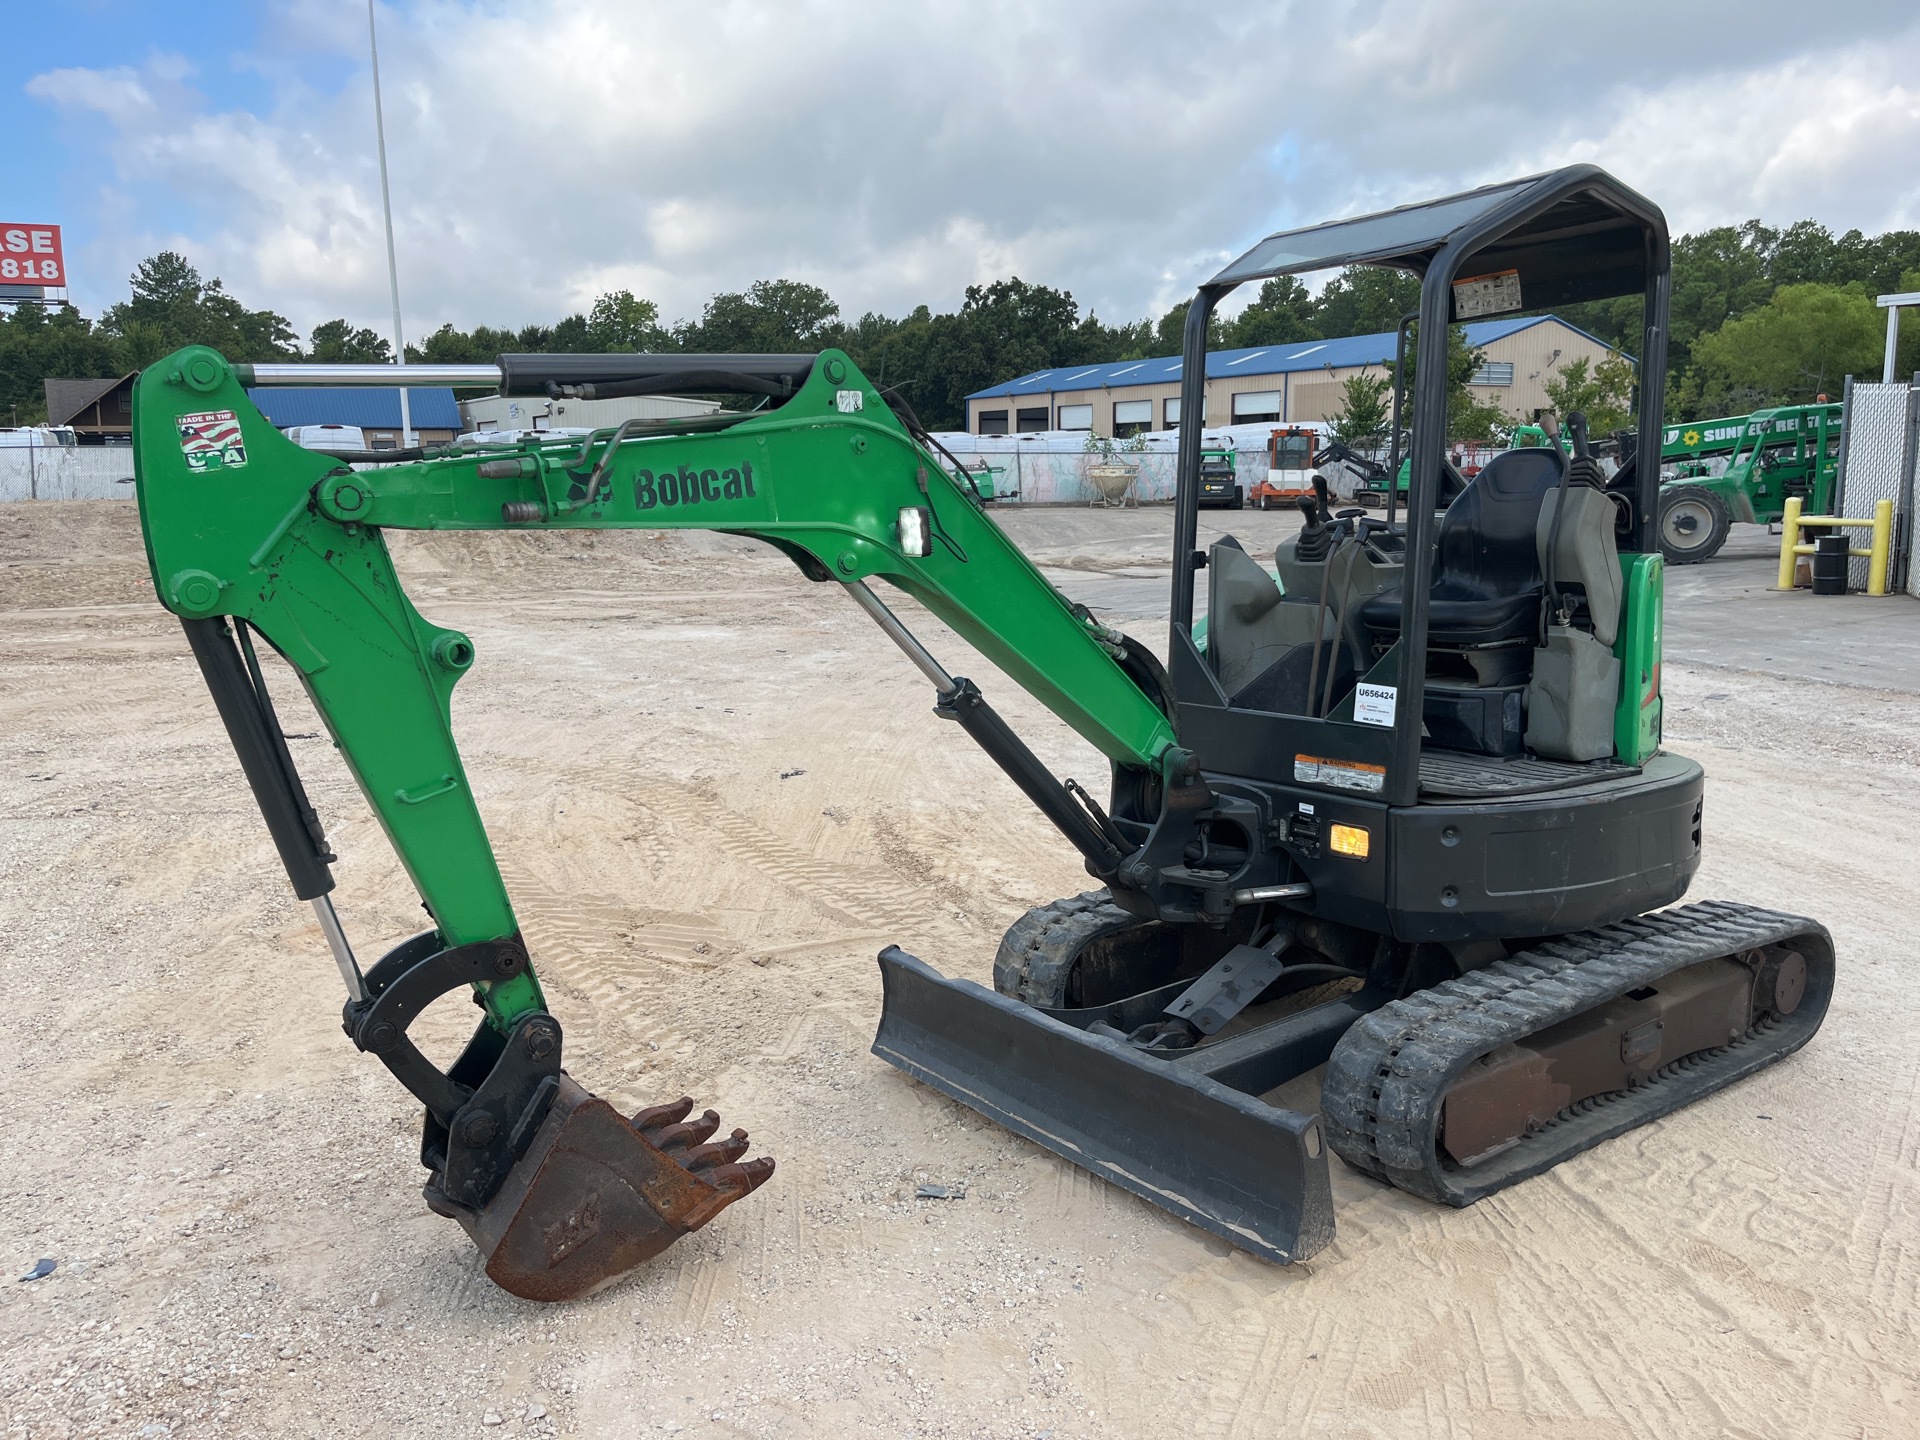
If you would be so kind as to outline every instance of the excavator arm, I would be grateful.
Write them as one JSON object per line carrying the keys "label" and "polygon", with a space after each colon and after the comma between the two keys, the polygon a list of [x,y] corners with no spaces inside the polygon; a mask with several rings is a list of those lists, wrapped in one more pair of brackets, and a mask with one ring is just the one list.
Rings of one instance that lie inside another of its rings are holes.
{"label": "excavator arm", "polygon": [[[469,637],[425,619],[404,593],[383,537],[386,529],[714,529],[756,537],[784,551],[811,580],[843,585],[936,684],[938,713],[958,721],[1086,856],[1090,872],[1111,881],[1133,847],[1098,807],[1050,776],[966,680],[947,675],[868,586],[881,578],[916,599],[1123,769],[1158,780],[1187,761],[1152,685],[1152,658],[1058,594],[842,353],[824,352],[779,407],[652,428],[629,424],[582,439],[467,450],[359,470],[281,437],[247,397],[248,369],[190,347],[147,369],[135,389],[136,480],[156,594],[182,622],[298,895],[314,904],[349,989],[344,1026],[359,1047],[376,1054],[425,1105],[429,1204],[461,1221],[489,1256],[489,1274],[514,1293],[551,1300],[584,1293],[639,1263],[767,1178],[771,1161],[743,1162],[745,1132],[711,1143],[717,1116],[688,1121],[691,1101],[622,1119],[561,1072],[559,1023],[548,1012],[452,734],[450,696],[477,656]],[[330,904],[332,858],[274,718],[255,634],[293,667],[423,899],[434,924],[362,973]],[[436,997],[471,984],[487,1014],[461,1059],[444,1075],[411,1044],[405,1026]],[[694,383],[725,384],[727,376],[701,371]]]}

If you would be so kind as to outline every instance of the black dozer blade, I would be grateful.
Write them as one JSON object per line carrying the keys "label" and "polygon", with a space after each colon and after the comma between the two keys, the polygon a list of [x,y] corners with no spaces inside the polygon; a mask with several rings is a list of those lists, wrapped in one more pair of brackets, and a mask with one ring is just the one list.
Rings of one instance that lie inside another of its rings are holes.
{"label": "black dozer blade", "polygon": [[890,946],[878,955],[885,997],[872,1052],[895,1067],[1098,1176],[1251,1253],[1284,1264],[1309,1258],[1331,1241],[1335,1229],[1326,1149],[1316,1117],[1268,1105],[1208,1078],[1190,1076],[1110,1039],[1081,1031],[973,982],[948,979],[914,956]]}

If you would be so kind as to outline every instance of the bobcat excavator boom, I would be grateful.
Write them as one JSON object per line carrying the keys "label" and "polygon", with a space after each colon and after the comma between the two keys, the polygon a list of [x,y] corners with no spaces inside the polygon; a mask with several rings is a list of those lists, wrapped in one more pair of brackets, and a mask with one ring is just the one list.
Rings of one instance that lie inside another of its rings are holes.
{"label": "bobcat excavator boom", "polygon": [[[248,399],[246,383],[390,383],[390,367],[235,367],[209,349],[185,349],[149,369],[136,387],[136,460],[143,529],[158,596],[181,620],[298,896],[313,904],[348,988],[344,1028],[425,1104],[429,1204],[462,1222],[489,1256],[490,1276],[532,1299],[575,1296],[640,1262],[766,1180],[773,1162],[745,1159],[745,1132],[715,1142],[716,1115],[690,1119],[687,1099],[624,1120],[562,1071],[560,1024],[547,1008],[452,736],[450,695],[477,656],[469,637],[426,620],[405,596],[382,536],[387,529],[712,527],[759,537],[788,554],[809,579],[843,586],[936,684],[938,710],[974,737],[1104,876],[1118,867],[1122,845],[1100,813],[1047,773],[967,680],[946,674],[868,586],[884,578],[921,602],[1044,701],[1120,768],[1155,775],[1174,742],[1170,722],[1148,692],[1163,681],[1152,655],[1063,600],[844,356],[507,356],[488,371],[511,392],[563,384],[603,394],[686,388],[782,396],[780,407],[664,427],[630,425],[557,444],[482,447],[362,471],[283,439]],[[330,901],[332,857],[274,717],[256,635],[295,670],[422,897],[434,925],[362,971]],[[407,1024],[438,996],[471,984],[486,1012],[463,1056],[443,1075],[408,1040]]]}
{"label": "bobcat excavator boom", "polygon": [[[934,686],[936,714],[957,722],[1075,847],[1101,888],[1030,911],[1002,941],[991,992],[888,947],[876,1055],[1013,1130],[1249,1251],[1283,1262],[1310,1256],[1333,1235],[1328,1155],[1429,1199],[1464,1205],[1782,1058],[1815,1032],[1832,991],[1832,942],[1814,921],[1727,903],[1674,908],[1700,862],[1703,772],[1661,746],[1657,466],[1604,474],[1572,416],[1573,444],[1497,456],[1441,514],[1447,325],[1476,315],[1640,292],[1646,297],[1639,455],[1657,456],[1668,282],[1667,230],[1657,208],[1592,166],[1576,168],[1267,239],[1202,288],[1189,314],[1182,413],[1203,413],[1207,319],[1220,298],[1250,280],[1353,263],[1391,265],[1423,276],[1408,506],[1398,523],[1314,504],[1267,568],[1230,537],[1196,550],[1201,432],[1181,430],[1167,664],[1060,594],[1000,531],[910,415],[895,412],[845,355],[503,356],[490,367],[248,367],[191,347],[146,370],[134,393],[138,498],[157,596],[181,620],[298,897],[312,903],[347,987],[344,1028],[423,1103],[428,1204],[466,1227],[499,1285],[533,1299],[577,1297],[629,1270],[767,1181],[773,1167],[686,1098],[623,1117],[573,1081],[452,736],[450,696],[477,656],[469,637],[425,619],[404,594],[383,537],[388,529],[709,528],[759,538],[858,604]],[[759,407],[544,442],[332,457],[293,446],[250,403],[249,385],[496,383],[507,393],[603,398],[648,393],[742,394]],[[332,905],[331,853],[276,721],[258,638],[294,670],[419,891],[433,924],[363,969]],[[920,603],[1096,748],[1112,768],[1106,804],[1048,772],[966,679],[949,673],[875,593],[881,579]],[[437,997],[470,986],[485,1014],[463,1054],[443,1073],[408,1038],[408,1025]],[[1319,1114],[1298,1113],[1260,1097],[1325,1065]]]}

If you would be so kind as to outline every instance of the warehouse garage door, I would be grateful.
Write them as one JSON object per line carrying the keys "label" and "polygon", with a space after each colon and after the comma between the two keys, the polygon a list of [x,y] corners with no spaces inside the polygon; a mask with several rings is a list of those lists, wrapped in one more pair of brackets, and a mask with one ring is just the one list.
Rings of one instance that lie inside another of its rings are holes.
{"label": "warehouse garage door", "polygon": [[1279,422],[1281,409],[1281,396],[1278,390],[1269,391],[1237,393],[1232,396],[1232,424]]}

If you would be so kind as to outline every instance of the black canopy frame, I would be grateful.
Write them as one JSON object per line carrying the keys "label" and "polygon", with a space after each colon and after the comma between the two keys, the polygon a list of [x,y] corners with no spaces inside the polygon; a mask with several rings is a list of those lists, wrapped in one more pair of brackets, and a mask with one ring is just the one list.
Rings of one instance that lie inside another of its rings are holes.
{"label": "black canopy frame", "polygon": [[[1252,744],[1234,745],[1238,761],[1287,779],[1296,753],[1386,766],[1381,801],[1405,806],[1417,802],[1429,592],[1432,577],[1435,493],[1445,444],[1447,327],[1458,319],[1455,281],[1516,271],[1521,303],[1512,313],[1637,293],[1644,298],[1639,367],[1634,530],[1628,550],[1654,550],[1670,290],[1670,241],[1664,215],[1655,204],[1596,166],[1577,165],[1440,199],[1269,236],[1200,287],[1188,311],[1184,335],[1181,411],[1183,418],[1204,415],[1208,321],[1222,298],[1247,282],[1359,263],[1402,269],[1422,277],[1412,431],[1397,703],[1392,729],[1304,716],[1271,716]],[[1181,707],[1181,729],[1226,736],[1233,728],[1210,723],[1225,703],[1191,640],[1202,425],[1183,423],[1178,446],[1169,665]]]}

